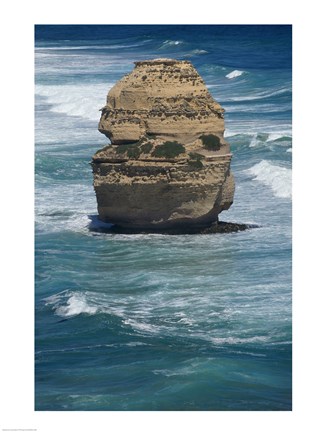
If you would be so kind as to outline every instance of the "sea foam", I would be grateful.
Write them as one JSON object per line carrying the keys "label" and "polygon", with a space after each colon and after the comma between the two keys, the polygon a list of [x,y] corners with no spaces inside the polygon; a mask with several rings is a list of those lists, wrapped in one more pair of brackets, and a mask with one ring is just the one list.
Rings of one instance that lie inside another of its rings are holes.
{"label": "sea foam", "polygon": [[90,315],[94,315],[98,313],[107,314],[125,319],[127,319],[125,313],[125,306],[122,301],[111,304],[108,298],[105,294],[87,291],[81,292],[67,289],[61,292],[45,298],[45,305],[49,306],[53,309],[55,314],[64,317],[70,317],[82,314]]}
{"label": "sea foam", "polygon": [[282,133],[278,132],[280,133],[270,133],[267,139],[267,142],[276,141],[281,141],[285,139],[290,139],[290,141],[292,137],[291,133],[285,132],[286,133]]}
{"label": "sea foam", "polygon": [[243,71],[237,70],[234,70],[225,76],[227,77],[225,78],[232,79],[236,78],[240,76],[245,72]]}
{"label": "sea foam", "polygon": [[227,336],[229,337],[210,337],[210,335],[207,339],[211,342],[216,345],[233,345],[251,343],[255,344],[256,343],[264,343],[269,341],[271,337],[263,336],[241,337]]}
{"label": "sea foam", "polygon": [[77,116],[82,117],[88,120],[99,121],[100,115],[99,109],[105,105],[105,97],[113,84],[101,84],[59,85],[36,85],[35,89],[35,93],[46,98],[46,102],[51,105],[50,111],[65,114],[71,116]]}
{"label": "sea foam", "polygon": [[289,134],[289,132],[284,132],[280,133],[255,133],[251,135],[251,141],[249,145],[250,148],[262,146],[267,146],[265,147],[271,148],[274,146],[290,146],[292,138]]}
{"label": "sea foam", "polygon": [[75,45],[67,46],[69,45],[64,46],[42,47],[35,47],[35,51],[37,54],[46,52],[47,51],[68,51],[93,50],[103,50],[110,49],[108,50],[121,49],[132,48],[141,46],[145,44],[146,43],[150,42],[150,40],[144,40],[144,41],[133,44],[124,44],[102,45],[85,45],[73,46]]}
{"label": "sea foam", "polygon": [[96,203],[93,188],[89,185],[79,185],[75,184],[67,185],[54,182],[53,187],[36,187],[35,194],[35,199],[36,207],[35,218],[38,230],[50,232],[70,231],[81,232],[88,232],[88,227],[90,223],[89,215],[96,213]]}
{"label": "sea foam", "polygon": [[79,293],[73,293],[67,301],[67,305],[57,307],[56,314],[60,316],[67,317],[78,315],[82,313],[93,315],[98,311],[98,306],[92,306],[87,303],[87,300],[83,294]]}
{"label": "sea foam", "polygon": [[256,180],[271,188],[275,196],[283,198],[291,198],[292,193],[291,186],[291,175],[292,177],[291,169],[275,165],[273,163],[263,160],[247,170],[246,172],[254,177],[254,180]]}
{"label": "sea foam", "polygon": [[222,102],[236,102],[249,101],[266,99],[274,97],[281,95],[291,95],[291,88],[285,87],[275,89],[256,92],[252,93],[252,92],[247,95],[241,96],[236,96],[224,98],[222,98]]}
{"label": "sea foam", "polygon": [[180,40],[167,40],[163,42],[159,49],[164,49],[166,48],[178,46],[183,44],[184,43]]}

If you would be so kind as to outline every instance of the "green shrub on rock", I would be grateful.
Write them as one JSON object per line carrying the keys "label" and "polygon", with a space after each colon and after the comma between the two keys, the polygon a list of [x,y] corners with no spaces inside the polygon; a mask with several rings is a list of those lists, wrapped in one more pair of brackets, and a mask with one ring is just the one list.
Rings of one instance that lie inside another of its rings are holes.
{"label": "green shrub on rock", "polygon": [[136,159],[140,156],[141,152],[140,148],[138,146],[134,146],[134,147],[128,149],[127,152],[127,156],[130,158]]}
{"label": "green shrub on rock", "polygon": [[201,161],[205,158],[203,155],[196,153],[189,153],[190,160],[188,161],[188,165],[194,168],[200,169],[203,168],[204,165],[203,164]]}
{"label": "green shrub on rock", "polygon": [[108,151],[112,148],[111,144],[108,145],[100,149],[95,152],[95,155],[97,155],[102,152]]}
{"label": "green shrub on rock", "polygon": [[220,142],[220,138],[218,136],[211,134],[207,135],[203,135],[199,137],[202,141],[204,147],[208,150],[219,150],[221,146]]}
{"label": "green shrub on rock", "polygon": [[160,145],[157,145],[152,153],[152,156],[163,158],[174,158],[181,154],[181,153],[185,153],[185,149],[184,146],[176,141],[167,141]]}
{"label": "green shrub on rock", "polygon": [[153,145],[153,144],[149,142],[147,143],[146,143],[142,145],[141,145],[140,149],[142,153],[146,154],[150,153],[151,149],[152,151]]}
{"label": "green shrub on rock", "polygon": [[116,153],[121,155],[126,153],[126,154],[129,158],[133,158],[136,159],[140,156],[141,152],[138,142],[133,144],[127,144],[119,145],[116,149]]}

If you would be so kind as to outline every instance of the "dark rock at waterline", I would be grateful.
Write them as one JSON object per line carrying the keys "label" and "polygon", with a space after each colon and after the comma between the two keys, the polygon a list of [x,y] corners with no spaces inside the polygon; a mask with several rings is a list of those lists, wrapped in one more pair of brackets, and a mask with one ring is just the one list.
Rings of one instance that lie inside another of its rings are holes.
{"label": "dark rock at waterline", "polygon": [[93,232],[98,232],[112,234],[154,234],[177,235],[212,234],[218,234],[233,233],[243,231],[254,228],[258,228],[260,226],[253,224],[247,224],[219,221],[219,222],[208,227],[194,227],[186,226],[161,230],[143,229],[134,229],[122,227],[117,225],[113,225],[100,223],[96,223],[95,219],[93,218],[92,222],[89,226],[89,230]]}

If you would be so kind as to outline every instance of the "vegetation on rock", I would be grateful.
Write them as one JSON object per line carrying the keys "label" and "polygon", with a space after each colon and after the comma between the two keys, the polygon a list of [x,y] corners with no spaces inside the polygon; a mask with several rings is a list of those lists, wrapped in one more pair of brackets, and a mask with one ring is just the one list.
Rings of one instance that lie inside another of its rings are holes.
{"label": "vegetation on rock", "polygon": [[200,169],[204,166],[202,162],[201,163],[202,159],[204,159],[206,158],[202,155],[198,153],[189,153],[190,160],[188,161],[188,165],[194,168]]}
{"label": "vegetation on rock", "polygon": [[108,145],[100,149],[95,152],[95,155],[97,155],[102,152],[105,151],[109,150],[111,148],[111,144]]}
{"label": "vegetation on rock", "polygon": [[160,145],[157,145],[152,153],[152,156],[163,158],[174,158],[178,156],[182,153],[185,153],[185,147],[181,144],[176,141],[167,141]]}
{"label": "vegetation on rock", "polygon": [[220,143],[220,139],[218,136],[211,134],[207,135],[203,135],[199,137],[202,141],[203,146],[208,150],[219,150],[221,145]]}
{"label": "vegetation on rock", "polygon": [[146,154],[150,153],[151,149],[152,151],[153,145],[153,144],[149,142],[144,144],[140,147],[141,152]]}
{"label": "vegetation on rock", "polygon": [[139,146],[139,143],[138,142],[133,144],[129,144],[119,145],[115,150],[117,154],[124,154],[126,153],[129,158],[133,158],[136,159],[140,156],[141,152],[141,150]]}

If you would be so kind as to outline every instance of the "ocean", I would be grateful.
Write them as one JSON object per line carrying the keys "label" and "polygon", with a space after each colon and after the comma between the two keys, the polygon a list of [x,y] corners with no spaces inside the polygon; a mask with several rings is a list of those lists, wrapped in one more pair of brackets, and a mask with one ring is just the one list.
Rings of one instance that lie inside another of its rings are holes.
{"label": "ocean", "polygon": [[[291,26],[199,25],[92,25],[37,25],[35,29],[35,409],[39,411],[128,411],[132,410],[221,411],[288,411],[292,409],[292,337],[291,218],[292,120]],[[163,57],[192,61],[213,96],[225,109],[225,137],[230,142],[233,155],[231,167],[237,184],[232,208],[220,214],[220,220],[255,225],[254,229],[230,234],[182,235],[144,234],[107,234],[97,229],[103,225],[98,219],[90,161],[93,154],[108,143],[107,138],[98,132],[99,109],[104,106],[107,93],[117,80],[133,69],[133,61]]]}

